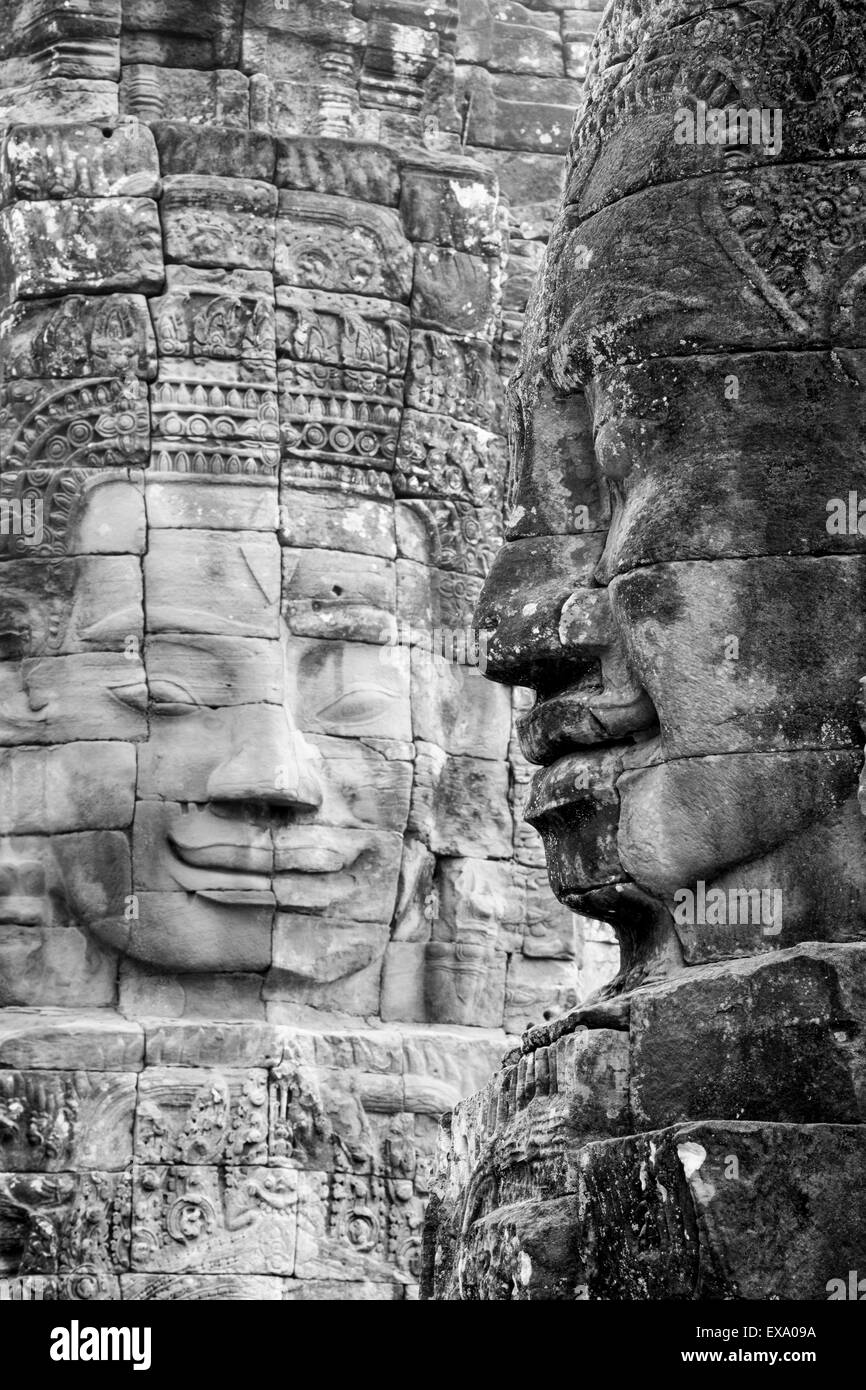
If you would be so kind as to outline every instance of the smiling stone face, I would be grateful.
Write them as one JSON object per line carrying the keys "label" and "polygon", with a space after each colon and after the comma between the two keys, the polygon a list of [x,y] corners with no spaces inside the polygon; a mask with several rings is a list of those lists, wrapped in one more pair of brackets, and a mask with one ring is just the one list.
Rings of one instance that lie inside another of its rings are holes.
{"label": "smiling stone face", "polygon": [[[393,581],[360,597],[347,561],[331,556],[329,601],[315,597],[317,569],[305,557],[285,565],[275,530],[225,531],[181,527],[154,531],[144,565],[145,621],[144,665],[150,702],[149,738],[139,749],[140,774],[133,830],[133,880],[141,911],[123,945],[133,958],[163,971],[272,971],[274,998],[320,1000],[323,989],[381,962],[394,905],[411,776],[408,668],[382,663],[378,646],[332,637],[356,635],[363,614],[379,636],[393,627]],[[238,481],[229,491],[237,515],[252,515],[258,502],[256,486]],[[211,480],[188,478],[181,485],[188,510]],[[300,616],[307,633],[320,624],[329,637],[295,635],[288,626]],[[375,781],[376,795],[361,796],[365,776]]]}
{"label": "smiling stone face", "polygon": [[[511,397],[512,465],[506,542],[487,581],[475,620],[490,632],[487,676],[536,689],[537,702],[521,721],[522,749],[541,766],[525,812],[544,837],[551,883],[563,902],[616,925],[624,950],[623,987],[683,959],[690,963],[785,947],[805,939],[849,940],[863,937],[866,912],[864,823],[856,799],[863,747],[858,683],[866,670],[866,541],[856,522],[857,499],[866,493],[866,358],[863,347],[866,186],[857,160],[819,163],[820,134],[794,111],[784,166],[762,149],[684,149],[667,146],[679,93],[661,94],[652,116],[635,115],[625,146],[611,123],[615,89],[654,58],[647,37],[622,69],[599,58],[594,99],[577,121],[567,193],[539,281]],[[721,908],[736,892],[782,894],[779,921],[733,920]],[[701,887],[720,892],[705,919],[679,910]],[[841,152],[860,150],[849,122],[831,136]],[[740,42],[722,15],[713,19],[721,45]],[[830,121],[830,108],[816,104],[810,120]],[[674,30],[657,37],[662,46],[679,43]]]}

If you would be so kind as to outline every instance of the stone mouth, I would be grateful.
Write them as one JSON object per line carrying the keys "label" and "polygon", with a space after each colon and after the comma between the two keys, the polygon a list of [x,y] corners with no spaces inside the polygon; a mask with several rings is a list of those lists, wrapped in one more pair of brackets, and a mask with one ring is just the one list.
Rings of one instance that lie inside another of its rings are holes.
{"label": "stone mouth", "polygon": [[171,833],[167,837],[178,880],[185,888],[206,897],[209,889],[215,890],[223,901],[226,891],[236,890],[244,894],[244,901],[251,892],[271,889],[275,884],[288,881],[297,876],[331,876],[350,869],[359,856],[358,848],[328,846],[306,835],[291,843],[281,842],[276,847],[244,833],[244,827],[238,826],[238,838],[201,843],[190,843]]}
{"label": "stone mouth", "polygon": [[217,869],[220,873],[270,876],[272,857],[270,846],[265,846],[226,841],[199,845],[186,844],[173,835],[169,835],[168,839],[174,854],[181,862],[194,869]]}

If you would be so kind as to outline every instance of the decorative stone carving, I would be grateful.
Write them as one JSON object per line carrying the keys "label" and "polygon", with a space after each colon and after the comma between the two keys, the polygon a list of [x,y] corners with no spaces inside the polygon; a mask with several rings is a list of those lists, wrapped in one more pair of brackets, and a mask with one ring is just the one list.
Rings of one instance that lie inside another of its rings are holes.
{"label": "decorative stone carving", "polygon": [[351,294],[365,294],[407,301],[412,287],[411,251],[400,220],[395,211],[328,194],[281,191],[279,195],[275,272],[278,283],[304,288]]}

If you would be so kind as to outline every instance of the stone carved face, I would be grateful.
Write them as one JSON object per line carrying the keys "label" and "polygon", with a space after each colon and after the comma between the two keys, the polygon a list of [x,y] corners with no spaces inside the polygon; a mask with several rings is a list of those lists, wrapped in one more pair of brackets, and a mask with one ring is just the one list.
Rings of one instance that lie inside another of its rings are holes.
{"label": "stone carved face", "polygon": [[[56,561],[50,569],[38,561],[9,561],[4,604],[4,741],[29,745],[6,754],[13,828],[66,831],[72,823],[94,827],[78,834],[7,836],[0,843],[4,919],[29,926],[80,926],[84,932],[152,969],[170,973],[270,970],[275,997],[309,996],[380,961],[393,912],[411,778],[408,651],[394,650],[383,662],[380,645],[348,638],[380,637],[394,626],[394,601],[383,560],[357,574],[358,556],[282,547],[275,529],[214,529],[152,526],[145,556],[95,556]],[[186,519],[201,515],[215,482],[207,478],[162,479],[148,486],[148,499],[164,518],[181,497]],[[240,520],[254,518],[268,500],[276,523],[275,490],[238,481],[228,494]],[[132,820],[131,865],[125,835],[96,828],[120,823]],[[86,778],[86,804],[65,806]],[[41,742],[41,761],[20,762]],[[115,809],[125,790],[130,809]]]}
{"label": "stone carved face", "polygon": [[[798,169],[757,175],[758,194],[731,175],[713,176],[704,189],[644,190],[582,219],[567,206],[553,235],[512,393],[511,517],[475,619],[490,631],[487,676],[536,689],[537,703],[523,721],[521,739],[526,755],[540,765],[525,813],[545,839],[549,872],[556,894],[579,911],[614,922],[623,946],[625,982],[636,983],[664,961],[698,961],[788,946],[801,939],[862,937],[866,903],[864,824],[856,798],[862,743],[857,687],[866,667],[864,539],[855,528],[828,528],[828,503],[866,489],[866,357],[856,343],[862,316],[862,183],[848,171]],[[706,890],[761,892],[767,912],[701,918],[696,904],[701,882]],[[736,212],[747,206],[792,228],[785,271]],[[697,917],[688,922],[684,889],[694,892]],[[819,346],[828,331],[838,346],[832,355]],[[810,297],[797,295],[798,277],[810,281]]]}

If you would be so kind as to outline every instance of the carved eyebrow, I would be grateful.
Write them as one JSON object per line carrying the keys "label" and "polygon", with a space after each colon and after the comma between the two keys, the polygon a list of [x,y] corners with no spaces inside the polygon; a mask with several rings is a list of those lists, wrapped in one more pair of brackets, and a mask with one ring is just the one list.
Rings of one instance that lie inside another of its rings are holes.
{"label": "carved eyebrow", "polygon": [[79,631],[82,640],[89,641],[114,636],[119,636],[138,633],[141,629],[141,608],[130,606],[98,620]]}
{"label": "carved eyebrow", "polygon": [[149,637],[164,639],[175,633],[188,633],[203,637],[210,636],[217,637],[227,635],[227,630],[233,630],[240,635],[250,636],[250,623],[233,620],[220,612],[218,630],[212,630],[215,617],[214,611],[180,608],[168,605],[152,606],[145,604]]}

